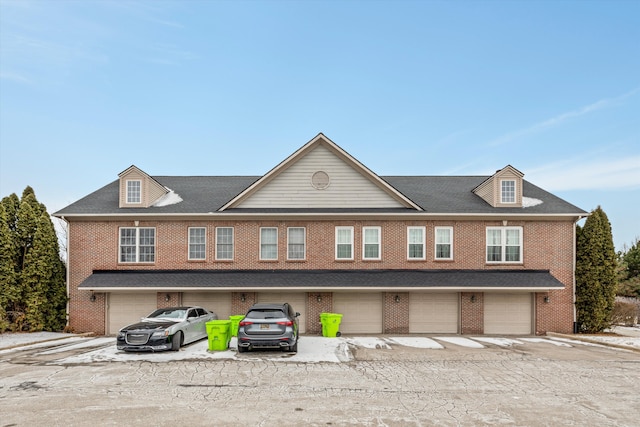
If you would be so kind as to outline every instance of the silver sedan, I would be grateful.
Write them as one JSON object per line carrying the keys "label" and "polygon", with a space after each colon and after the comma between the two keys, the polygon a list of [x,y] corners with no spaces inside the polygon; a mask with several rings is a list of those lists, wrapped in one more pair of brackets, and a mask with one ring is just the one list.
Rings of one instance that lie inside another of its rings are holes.
{"label": "silver sedan", "polygon": [[191,343],[207,337],[206,322],[219,319],[216,314],[201,307],[188,306],[184,307],[173,307],[158,309],[142,319],[137,323],[126,326],[119,331],[117,337],[117,349],[127,351],[154,351],[169,350],[178,351],[182,345]]}

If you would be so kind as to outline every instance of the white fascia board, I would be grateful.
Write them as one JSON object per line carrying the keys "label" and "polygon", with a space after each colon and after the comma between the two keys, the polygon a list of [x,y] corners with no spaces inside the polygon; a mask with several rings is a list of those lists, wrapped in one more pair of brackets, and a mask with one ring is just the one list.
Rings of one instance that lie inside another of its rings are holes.
{"label": "white fascia board", "polygon": [[552,220],[556,218],[574,218],[578,220],[588,217],[589,213],[557,213],[543,214],[521,213],[433,213],[423,212],[392,213],[388,212],[346,212],[342,213],[328,212],[304,212],[300,213],[290,212],[285,213],[261,212],[240,213],[234,212],[185,213],[177,213],[173,214],[163,213],[91,214],[66,214],[55,217],[63,217],[69,219],[82,219],[86,220],[111,218],[115,220],[122,220],[148,218],[167,220],[176,219],[200,219],[223,218],[227,219],[282,218],[307,218],[320,217],[324,220],[336,220],[344,218],[380,218],[407,219],[411,220],[420,219],[440,219],[457,218],[480,219],[485,218],[493,220],[502,219],[543,219]]}

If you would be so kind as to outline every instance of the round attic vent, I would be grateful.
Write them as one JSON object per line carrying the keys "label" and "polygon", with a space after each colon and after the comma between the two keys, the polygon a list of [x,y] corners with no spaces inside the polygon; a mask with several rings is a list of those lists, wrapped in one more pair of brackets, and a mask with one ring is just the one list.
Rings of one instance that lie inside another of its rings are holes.
{"label": "round attic vent", "polygon": [[325,189],[329,186],[330,181],[329,177],[327,173],[323,171],[317,171],[312,175],[311,182],[313,187],[320,190]]}

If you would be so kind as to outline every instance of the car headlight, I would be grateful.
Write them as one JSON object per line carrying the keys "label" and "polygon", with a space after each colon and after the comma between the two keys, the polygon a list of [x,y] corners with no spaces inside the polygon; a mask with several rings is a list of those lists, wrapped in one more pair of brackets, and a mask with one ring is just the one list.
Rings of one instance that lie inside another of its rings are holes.
{"label": "car headlight", "polygon": [[118,338],[123,339],[125,336],[125,332],[121,331],[119,331],[117,337]]}
{"label": "car headlight", "polygon": [[169,331],[168,330],[164,330],[162,331],[157,331],[152,334],[152,337],[155,338],[165,337],[169,335]]}

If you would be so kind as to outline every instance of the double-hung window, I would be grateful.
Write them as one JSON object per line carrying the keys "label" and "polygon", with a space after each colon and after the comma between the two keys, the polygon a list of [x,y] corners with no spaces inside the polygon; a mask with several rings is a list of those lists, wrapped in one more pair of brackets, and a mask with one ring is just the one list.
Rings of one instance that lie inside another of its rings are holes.
{"label": "double-hung window", "polygon": [[421,226],[412,226],[407,228],[407,240],[408,246],[407,251],[409,260],[425,260],[425,227]]}
{"label": "double-hung window", "polygon": [[189,241],[188,243],[189,247],[188,260],[206,260],[206,227],[189,227]]}
{"label": "double-hung window", "polygon": [[363,227],[363,259],[370,260],[377,260],[381,259],[381,227]]}
{"label": "double-hung window", "polygon": [[277,227],[261,227],[260,230],[260,260],[277,260],[278,254],[278,231]]}
{"label": "double-hung window", "polygon": [[287,258],[290,260],[304,260],[306,255],[305,246],[305,227],[289,227],[287,230],[288,237],[287,235],[288,241]]}
{"label": "double-hung window", "polygon": [[516,180],[501,180],[501,203],[516,203]]}
{"label": "double-hung window", "polygon": [[522,227],[488,227],[486,231],[487,263],[522,263]]}
{"label": "double-hung window", "polygon": [[453,259],[453,227],[435,227],[435,260],[449,260]]}
{"label": "double-hung window", "polygon": [[216,260],[233,260],[234,252],[234,231],[233,227],[216,227],[216,252],[215,256]]}
{"label": "double-hung window", "polygon": [[141,203],[141,180],[127,180],[126,183],[126,199],[128,204],[137,204]]}
{"label": "double-hung window", "polygon": [[123,227],[119,229],[119,262],[126,263],[150,263],[155,262],[155,228],[145,227]]}
{"label": "double-hung window", "polygon": [[337,226],[335,229],[335,258],[338,260],[354,260],[353,248],[354,236],[353,230],[355,229],[351,226]]}

